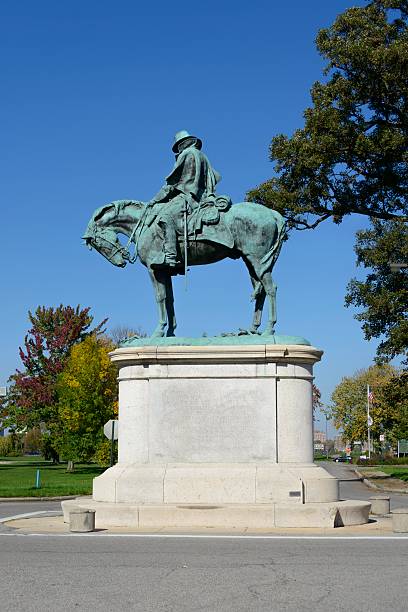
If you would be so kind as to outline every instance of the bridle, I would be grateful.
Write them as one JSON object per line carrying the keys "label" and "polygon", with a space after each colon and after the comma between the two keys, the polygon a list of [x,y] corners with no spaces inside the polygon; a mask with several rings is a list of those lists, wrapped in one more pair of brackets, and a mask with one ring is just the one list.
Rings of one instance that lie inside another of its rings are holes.
{"label": "bridle", "polygon": [[102,255],[104,251],[108,251],[109,255],[108,259],[112,258],[119,253],[123,259],[132,263],[133,256],[130,255],[129,248],[121,245],[119,241],[113,242],[100,234],[104,233],[103,232],[103,228],[101,228],[94,223],[92,230],[92,236],[87,236],[87,239],[91,245],[97,250],[100,251],[99,247],[103,247],[103,245],[107,245],[102,250]]}

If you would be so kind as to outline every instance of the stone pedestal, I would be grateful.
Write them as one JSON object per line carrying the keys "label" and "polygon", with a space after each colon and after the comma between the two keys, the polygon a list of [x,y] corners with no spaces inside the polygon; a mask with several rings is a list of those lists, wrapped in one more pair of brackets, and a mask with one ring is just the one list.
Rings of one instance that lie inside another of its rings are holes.
{"label": "stone pedestal", "polygon": [[369,503],[351,508],[338,501],[338,481],[313,462],[313,437],[312,396],[313,366],[321,357],[322,351],[306,345],[257,344],[253,345],[189,346],[147,346],[119,348],[110,355],[119,368],[119,462],[94,480],[92,506],[104,519],[106,525],[132,523],[142,527],[203,527],[214,525],[227,527],[330,526],[367,522]]}

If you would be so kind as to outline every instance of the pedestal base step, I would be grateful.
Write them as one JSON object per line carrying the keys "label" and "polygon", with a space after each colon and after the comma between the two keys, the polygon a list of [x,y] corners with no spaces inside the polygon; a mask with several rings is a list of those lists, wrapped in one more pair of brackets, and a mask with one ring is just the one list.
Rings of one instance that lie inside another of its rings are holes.
{"label": "pedestal base step", "polygon": [[135,504],[100,502],[85,497],[62,501],[65,522],[69,522],[69,512],[76,508],[96,510],[96,528],[127,527],[144,529],[155,528],[215,528],[227,530],[237,528],[245,529],[296,528],[330,528],[363,524],[368,522],[370,503],[359,501],[340,501],[325,503],[295,504],[288,505],[279,503],[265,504],[230,504],[220,505],[180,504]]}

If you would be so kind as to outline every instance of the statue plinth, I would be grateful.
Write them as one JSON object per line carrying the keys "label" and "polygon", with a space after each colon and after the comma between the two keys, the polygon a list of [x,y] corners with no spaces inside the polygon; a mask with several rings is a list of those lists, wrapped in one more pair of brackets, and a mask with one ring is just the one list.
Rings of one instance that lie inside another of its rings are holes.
{"label": "statue plinth", "polygon": [[144,346],[119,348],[111,354],[112,361],[119,366],[119,464],[216,463],[247,462],[290,463],[313,464],[312,413],[312,398],[313,364],[320,359],[322,352],[310,346],[259,345],[213,346]]}
{"label": "statue plinth", "polygon": [[321,359],[322,351],[308,345],[274,344],[235,344],[196,346],[179,345],[161,346],[157,345],[125,346],[114,351],[110,356],[119,368],[119,462],[94,480],[93,502],[84,502],[88,507],[100,508],[100,526],[135,524],[139,527],[256,527],[333,526],[337,523],[352,524],[367,522],[369,504],[362,502],[338,502],[338,481],[325,470],[313,463],[313,430],[312,397],[313,365]]}

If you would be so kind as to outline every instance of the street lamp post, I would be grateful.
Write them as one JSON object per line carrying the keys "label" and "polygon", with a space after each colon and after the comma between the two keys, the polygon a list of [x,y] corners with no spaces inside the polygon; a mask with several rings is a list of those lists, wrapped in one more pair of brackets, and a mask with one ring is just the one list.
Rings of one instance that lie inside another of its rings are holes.
{"label": "street lamp post", "polygon": [[325,415],[326,419],[326,432],[325,430],[326,436],[326,458],[327,460],[329,455],[328,444],[328,421],[329,419],[327,414]]}

